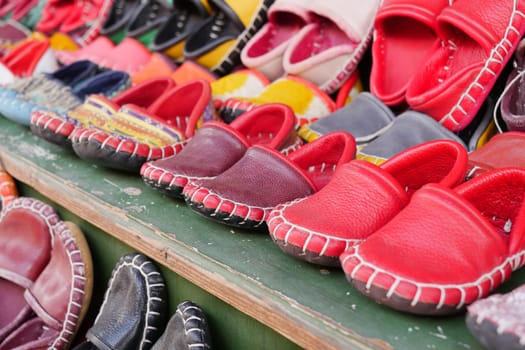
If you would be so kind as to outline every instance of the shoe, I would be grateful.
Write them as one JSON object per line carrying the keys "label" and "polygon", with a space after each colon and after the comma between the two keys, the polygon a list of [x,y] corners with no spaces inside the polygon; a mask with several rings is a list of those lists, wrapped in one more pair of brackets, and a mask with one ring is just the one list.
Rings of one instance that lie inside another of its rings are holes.
{"label": "shoe", "polygon": [[168,157],[178,153],[194,134],[196,129],[204,122],[216,119],[211,102],[211,90],[208,82],[197,80],[186,84],[177,86],[164,94],[147,109],[131,105],[126,105],[106,123],[100,128],[93,127],[77,128],[71,135],[72,148],[80,158],[111,168],[131,172],[138,173],[143,163],[147,161]]}
{"label": "shoe", "polygon": [[500,107],[501,117],[506,126],[508,131],[525,131],[525,104],[524,97],[522,93],[523,86],[525,83],[523,70],[525,67],[525,40],[521,40],[515,53],[514,66],[507,80],[506,86],[501,97],[501,103]]}
{"label": "shoe", "polygon": [[110,13],[114,0],[74,0],[75,5],[69,15],[60,25],[60,32],[70,35],[80,46],[84,46],[90,43],[97,38],[104,24]]}
{"label": "shoe", "polygon": [[125,90],[117,95],[113,98],[109,99],[102,95],[97,94],[88,96],[81,105],[65,113],[58,113],[50,111],[35,111],[31,113],[30,128],[34,134],[50,142],[65,148],[72,150],[70,136],[76,128],[93,126],[97,127],[101,127],[116,114],[123,106],[131,104],[143,108],[148,108],[162,95],[175,86],[175,83],[169,78],[155,78]]}
{"label": "shoe", "polygon": [[436,184],[429,184],[416,191],[407,206],[390,221],[357,246],[349,247],[340,257],[342,267],[348,280],[358,291],[380,303],[400,311],[423,315],[446,315],[461,312],[468,305],[486,296],[510,277],[512,272],[521,267],[525,262],[523,218],[525,214],[525,169],[507,168],[485,173],[452,189]]}
{"label": "shoe", "polygon": [[210,82],[215,108],[220,111],[223,108],[226,101],[231,98],[250,98],[255,97],[262,93],[271,82],[260,72],[250,69],[241,69],[226,75],[214,81]]}
{"label": "shoe", "polygon": [[395,116],[393,112],[383,103],[371,94],[367,92],[362,92],[355,97],[349,104],[328,115],[323,117],[312,123],[304,125],[300,127],[298,133],[305,141],[310,142],[330,132],[341,130],[351,133],[354,137],[358,146],[361,146],[375,139],[389,127],[394,120]]}
{"label": "shoe", "polygon": [[151,350],[177,349],[179,348],[194,349],[211,349],[211,335],[206,317],[202,309],[196,304],[190,301],[182,301],[177,307],[175,314],[172,316],[161,337],[155,344]]}
{"label": "shoe", "polygon": [[55,51],[55,55],[58,61],[64,65],[68,65],[76,61],[83,60],[88,60],[100,65],[104,57],[107,53],[115,48],[115,44],[108,38],[103,36],[99,36],[99,37],[89,44],[77,50],[61,50]]}
{"label": "shoe", "polygon": [[111,41],[119,43],[125,36],[126,28],[134,17],[139,8],[141,2],[138,0],[115,0],[111,8],[110,12],[103,25],[100,31],[100,35],[106,37],[111,38]]}
{"label": "shoe", "polygon": [[522,154],[521,149],[525,143],[525,133],[516,131],[514,132],[507,132],[493,136],[483,147],[469,153],[469,168],[467,176],[468,181],[490,170],[509,167],[514,167],[525,168],[525,158]]}
{"label": "shoe", "polygon": [[480,343],[485,348],[490,350],[505,349],[512,349],[519,350],[524,349],[525,337],[525,324],[522,317],[525,299],[525,288],[523,285],[505,294],[495,294],[481,300],[476,301],[467,307],[466,324],[470,332]]}
{"label": "shoe", "polygon": [[[512,56],[525,32],[525,3],[518,1],[508,1],[488,2],[481,0],[457,0],[443,10],[437,17],[438,35],[439,40],[425,60],[425,64],[416,71],[406,92],[406,101],[412,109],[427,114],[451,131],[460,131],[470,124],[493,87],[505,66]],[[489,28],[489,31],[480,32],[477,28]]]}
{"label": "shoe", "polygon": [[433,119],[422,113],[408,110],[395,118],[391,125],[378,137],[364,146],[359,148],[356,155],[356,158],[365,160],[378,165],[384,162],[395,155],[411,147],[433,140],[452,140],[461,144],[466,148],[463,141],[455,134],[446,129]]}
{"label": "shoe", "polygon": [[406,105],[405,95],[409,84],[417,69],[426,63],[425,59],[438,41],[437,33],[438,29],[437,17],[451,2],[447,0],[426,1],[422,0],[385,0],[379,10],[374,23],[375,35],[372,44],[372,63],[370,75],[370,89],[372,94],[389,106]]}
{"label": "shoe", "polygon": [[31,312],[31,318],[21,324],[0,343],[0,350],[17,349],[53,349],[62,350],[69,349],[82,322],[90,304],[93,285],[93,271],[92,260],[88,244],[81,230],[73,223],[59,221],[56,226],[53,233],[51,254],[49,262],[35,281],[24,291],[24,297]]}
{"label": "shoe", "polygon": [[87,332],[86,337],[87,341],[75,347],[74,350],[119,349],[138,349],[147,350],[151,348],[159,338],[165,328],[167,317],[167,297],[164,279],[155,264],[142,254],[136,253],[130,253],[121,257],[114,268],[104,296],[104,300],[92,327]]}
{"label": "shoe", "polygon": [[302,144],[294,129],[295,119],[293,112],[289,107],[279,104],[268,104],[256,108],[244,114],[230,124],[213,121],[205,123],[179,153],[171,157],[145,163],[141,169],[141,174],[146,184],[168,195],[179,198],[183,198],[182,193],[184,186],[190,181],[201,179],[211,179],[225,171],[238,161],[252,145],[263,145],[280,151],[284,154],[295,151]]}
{"label": "shoe", "polygon": [[0,342],[15,330],[31,316],[31,310],[24,296],[25,290],[32,286],[47,265],[51,257],[52,243],[57,231],[60,219],[52,207],[35,199],[19,197],[3,208],[0,215],[0,244],[3,248],[0,254],[0,298],[3,302],[3,309],[0,315]]}
{"label": "shoe", "polygon": [[164,0],[148,0],[141,3],[131,19],[126,29],[126,36],[134,38],[141,42],[148,47],[156,35],[160,27],[165,24],[173,10],[172,5]]}
{"label": "shoe", "polygon": [[177,68],[176,66],[170,59],[163,55],[158,53],[153,53],[150,57],[149,62],[140,70],[136,72],[131,74],[132,83],[136,85],[153,78],[159,78],[170,77],[174,72]]}
{"label": "shoe", "polygon": [[353,138],[350,134],[343,132],[329,134],[302,147],[286,156],[275,150],[267,147],[257,145],[250,147],[236,163],[219,175],[211,179],[198,179],[189,183],[184,187],[183,194],[188,205],[195,212],[218,222],[231,226],[249,229],[266,229],[265,221],[273,208],[280,204],[311,195],[324,187],[330,180],[337,167],[350,161],[355,155],[355,143]]}
{"label": "shoe", "polygon": [[209,0],[210,5],[214,12],[212,16],[203,22],[195,32],[187,38],[183,52],[184,57],[194,61],[220,76],[230,73],[234,68],[240,64],[240,52],[250,38],[259,30],[266,20],[268,8],[275,0]]}
{"label": "shoe", "polygon": [[398,154],[379,166],[360,160],[356,160],[341,166],[330,181],[324,188],[313,195],[277,206],[269,215],[267,222],[271,238],[284,252],[299,259],[325,266],[340,266],[339,256],[351,246],[360,244],[398,214],[408,203],[412,194],[428,183],[438,183],[446,187],[454,187],[464,181],[467,168],[467,152],[461,144],[447,140],[436,140],[412,147]]}
{"label": "shoe", "polygon": [[286,76],[275,81],[268,85],[259,95],[247,98],[243,97],[234,97],[225,101],[219,113],[224,121],[229,123],[243,113],[250,110],[256,106],[268,103],[282,103],[287,105],[292,108],[298,120],[298,126],[310,123],[331,113],[335,110],[335,102],[325,93],[309,81],[293,76]]}
{"label": "shoe", "polygon": [[126,38],[105,55],[103,57],[100,62],[96,62],[100,65],[108,69],[124,71],[129,74],[133,74],[143,69],[147,65],[151,58],[151,52],[140,42],[132,38]]}
{"label": "shoe", "polygon": [[334,93],[354,72],[365,53],[371,40],[374,20],[380,5],[381,0],[372,0],[364,2],[357,0],[313,0],[307,5],[314,18],[312,22],[303,27],[298,33],[294,35],[284,53],[283,60],[284,71],[288,74],[298,76],[313,83],[328,94]]}
{"label": "shoe", "polygon": [[313,20],[313,16],[309,10],[313,0],[276,0],[270,7],[268,11],[268,22],[264,24],[248,42],[241,52],[241,61],[247,67],[263,73],[269,79],[273,81],[285,75],[283,64],[283,58],[285,51],[288,47],[291,40],[305,25]]}

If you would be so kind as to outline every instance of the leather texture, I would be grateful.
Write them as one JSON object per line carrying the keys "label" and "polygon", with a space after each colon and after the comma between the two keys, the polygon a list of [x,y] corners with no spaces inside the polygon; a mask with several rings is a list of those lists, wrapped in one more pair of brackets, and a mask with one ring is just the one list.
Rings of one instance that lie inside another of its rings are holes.
{"label": "leather texture", "polygon": [[29,316],[29,309],[23,296],[25,289],[30,287],[48,263],[51,256],[53,230],[59,219],[53,208],[39,201],[28,198],[20,197],[4,208],[0,217],[0,291],[2,303],[2,313],[0,313],[0,341]]}
{"label": "leather texture", "polygon": [[145,350],[150,349],[160,336],[166,324],[167,318],[166,292],[164,280],[156,266],[146,256],[136,253],[123,255],[114,268],[104,297],[104,301],[92,327],[88,331],[86,337],[89,343],[79,345],[74,349],[129,350]]}
{"label": "leather texture", "polygon": [[418,68],[425,63],[425,58],[438,40],[436,32],[437,28],[437,17],[443,9],[449,5],[449,0],[437,0],[433,1],[419,0],[385,0],[379,10],[374,23],[375,35],[372,44],[372,65],[370,75],[370,89],[372,93],[387,105],[401,105],[405,102],[405,94],[412,78]]}
{"label": "leather texture", "polygon": [[525,107],[524,94],[522,93],[525,82],[522,71],[525,67],[525,40],[521,40],[515,53],[514,66],[507,79],[506,86],[501,97],[501,103],[500,107],[501,117],[507,127],[507,130],[514,131],[525,131]]}
{"label": "leather texture", "polygon": [[409,204],[395,217],[358,246],[351,247],[340,256],[341,262],[347,278],[359,291],[381,303],[396,309],[417,314],[440,315],[458,313],[467,305],[486,296],[511,276],[512,272],[525,264],[524,238],[525,228],[525,170],[517,168],[506,168],[488,172],[453,189],[437,184],[425,185],[413,195]]}
{"label": "leather texture", "polygon": [[407,90],[406,97],[407,102],[412,109],[428,114],[452,131],[460,131],[470,124],[494,85],[506,64],[512,56],[525,32],[525,18],[521,15],[525,10],[525,3],[521,1],[508,1],[488,2],[481,0],[457,0],[443,10],[437,18],[437,33],[440,41],[434,46],[426,60],[426,64],[417,70]]}
{"label": "leather texture", "polygon": [[307,141],[311,141],[322,135],[332,132],[340,130],[351,133],[354,137],[358,145],[366,144],[379,136],[394,121],[395,115],[388,107],[373,95],[367,92],[362,92],[352,99],[351,103],[312,123],[302,126],[299,131],[300,136]]}
{"label": "leather texture", "polygon": [[267,222],[271,238],[284,252],[303,260],[326,266],[340,266],[339,257],[345,249],[353,245],[358,245],[396,216],[408,203],[414,192],[428,183],[438,183],[451,188],[464,180],[467,164],[467,153],[463,146],[453,141],[440,140],[425,143],[408,149],[379,166],[360,160],[355,160],[340,167],[335,173],[333,178],[323,189],[309,197],[290,202],[277,206],[269,215]]}
{"label": "leather texture", "polygon": [[204,124],[180,152],[172,157],[160,159],[143,165],[141,171],[144,181],[152,187],[172,196],[182,198],[181,193],[183,188],[187,182],[193,179],[210,178],[217,176],[235,164],[244,154],[251,145],[261,144],[285,152],[301,146],[294,129],[295,117],[292,110],[285,105],[277,104],[268,104],[254,109],[244,114],[230,124],[212,121]]}
{"label": "leather texture", "polygon": [[307,144],[286,157],[276,151],[266,147],[257,145],[250,148],[239,161],[221,174],[212,179],[198,179],[185,186],[183,192],[186,201],[192,209],[208,217],[230,225],[251,228],[263,227],[264,220],[273,207],[279,204],[311,195],[327,184],[337,166],[344,164],[352,159],[355,151],[355,143],[353,138],[350,134],[343,132],[329,134],[311,143]]}
{"label": "leather texture", "polygon": [[190,301],[183,301],[178,305],[175,313],[171,318],[162,336],[155,344],[152,349],[153,350],[181,349],[206,350],[212,348],[211,339],[211,334],[209,329],[207,320],[203,311],[198,305]]}
{"label": "leather texture", "polygon": [[497,168],[514,167],[525,168],[525,155],[520,151],[525,143],[525,135],[521,132],[506,132],[494,136],[482,147],[469,153],[469,167],[467,177],[470,179],[490,170]]}

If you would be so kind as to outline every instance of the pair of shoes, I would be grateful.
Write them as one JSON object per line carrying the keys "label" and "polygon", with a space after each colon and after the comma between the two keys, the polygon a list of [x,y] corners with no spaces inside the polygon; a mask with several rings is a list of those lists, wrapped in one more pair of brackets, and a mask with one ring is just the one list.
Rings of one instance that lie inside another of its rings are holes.
{"label": "pair of shoes", "polygon": [[311,143],[307,144],[285,156],[276,150],[268,147],[257,145],[248,148],[239,160],[216,176],[209,178],[205,177],[194,179],[184,186],[182,193],[188,206],[197,213],[216,221],[231,226],[249,229],[266,229],[265,222],[271,210],[279,204],[309,196],[323,188],[327,184],[338,167],[352,160],[355,154],[355,142],[350,134],[343,132],[334,132],[326,135]]}
{"label": "pair of shoes", "polygon": [[18,193],[14,179],[2,168],[0,166],[0,211],[10,203],[16,198],[18,197]]}
{"label": "pair of shoes", "polygon": [[240,64],[240,52],[250,38],[259,30],[266,20],[268,8],[275,0],[209,0],[208,2],[214,14],[203,21],[185,41],[183,52],[185,59],[192,60],[220,76],[227,74]]}
{"label": "pair of shoes", "polygon": [[183,301],[177,306],[175,314],[171,318],[166,327],[166,322],[168,317],[167,292],[163,276],[155,264],[145,256],[139,253],[130,253],[121,257],[113,269],[104,298],[103,302],[93,325],[87,332],[86,337],[87,341],[75,347],[74,350],[119,349],[140,349],[145,350],[152,349],[157,350],[172,348],[209,348],[211,344],[211,337],[206,318],[201,308],[196,304],[190,301]]}
{"label": "pair of shoes", "polygon": [[524,349],[525,339],[525,324],[522,316],[524,311],[525,293],[525,286],[523,285],[505,294],[496,294],[484,299],[475,302],[467,307],[466,323],[470,331],[484,348],[491,350],[504,349],[513,349],[520,350]]}
{"label": "pair of shoes", "polygon": [[52,207],[35,199],[19,197],[3,208],[0,218],[0,244],[3,248],[0,254],[0,296],[4,304],[0,320],[0,349],[29,348],[44,348],[65,349],[69,348],[89,306],[91,298],[93,278],[92,261],[88,245],[80,229],[72,223],[61,221]]}
{"label": "pair of shoes", "polygon": [[376,164],[380,164],[395,155],[409,148],[428,141],[444,139],[453,140],[463,145],[463,141],[459,137],[428,116],[415,111],[408,110],[397,116],[381,101],[368,92],[361,92],[349,104],[322,118],[310,124],[304,125],[299,129],[299,135],[307,141],[312,141],[325,134],[339,130],[349,132],[355,137],[358,148],[356,157]]}
{"label": "pair of shoes", "polygon": [[257,106],[269,103],[280,103],[288,105],[294,112],[297,117],[297,126],[310,123],[331,113],[336,109],[336,105],[330,96],[309,81],[295,76],[290,75],[276,80],[271,83],[262,91],[258,95],[250,97],[235,96],[224,101],[219,111],[219,113],[225,122],[230,123],[241,114],[254,108]]}
{"label": "pair of shoes", "polygon": [[[457,0],[452,3],[446,0],[433,1],[405,0],[386,0],[379,10],[375,25],[376,35],[372,45],[372,64],[370,86],[372,93],[389,105],[397,105],[406,103],[413,109],[431,116],[451,131],[459,131],[468,126],[482,105],[516,48],[525,31],[525,4],[519,1],[503,1],[488,3],[482,0]],[[476,28],[491,28],[483,33]]]}
{"label": "pair of shoes", "polygon": [[59,65],[55,59],[48,39],[41,39],[37,38],[33,39],[29,39],[22,41],[0,59],[0,84],[3,85],[13,82],[16,77],[29,77],[41,73],[49,73],[58,69]]}
{"label": "pair of shoes", "polygon": [[141,169],[141,174],[146,184],[168,195],[183,199],[182,192],[188,182],[198,179],[211,179],[219,175],[229,168],[242,158],[249,148],[256,145],[263,145],[286,154],[300,147],[301,143],[294,130],[295,116],[288,106],[278,104],[268,104],[256,108],[250,112],[244,114],[230,124],[214,121],[205,123],[179,153],[171,157],[145,163]]}
{"label": "pair of shoes", "polygon": [[91,61],[80,61],[64,67],[50,75],[42,75],[30,79],[17,81],[10,85],[0,96],[0,114],[9,119],[25,125],[30,125],[31,115],[34,111],[45,111],[64,112],[80,105],[86,97],[92,94],[101,94],[110,98],[129,87],[130,79],[128,73],[117,71],[109,71],[99,72],[97,68]]}
{"label": "pair of shoes", "polygon": [[213,11],[206,0],[192,0],[188,1],[180,0],[175,0],[173,3],[173,9],[167,21],[160,27],[149,46],[152,51],[164,53],[171,58],[179,62],[184,60],[184,47],[187,39],[201,27],[205,20],[209,18]]}
{"label": "pair of shoes", "polygon": [[147,109],[159,98],[170,90],[176,86],[172,79],[167,78],[158,78],[149,80],[125,90],[113,98],[110,99],[100,94],[94,94],[87,97],[81,105],[64,113],[58,113],[50,111],[35,111],[31,114],[30,127],[32,132],[36,135],[50,142],[65,148],[72,150],[70,135],[78,128],[95,126],[101,128],[127,105],[134,105],[140,108]]}
{"label": "pair of shoes", "polygon": [[69,64],[79,60],[89,60],[97,64],[102,67],[109,69],[124,71],[130,74],[136,73],[143,69],[148,64],[151,59],[152,54],[144,45],[135,39],[131,38],[126,38],[117,45],[107,38],[103,36],[99,36],[90,44],[85,46],[81,49],[76,51],[58,51],[54,53],[58,61],[64,64]]}
{"label": "pair of shoes", "polygon": [[132,172],[138,172],[143,163],[147,161],[168,157],[178,153],[193,136],[196,130],[203,123],[217,118],[212,105],[211,88],[205,80],[195,80],[182,85],[178,85],[164,93],[146,109],[130,104],[126,105],[99,127],[94,126],[77,128],[71,133],[70,137],[73,149],[80,158],[111,168]]}
{"label": "pair of shoes", "polygon": [[303,1],[291,0],[278,0],[269,8],[268,21],[245,46],[241,53],[241,60],[245,66],[256,69],[266,74],[270,80],[274,80],[286,74],[292,74],[312,82],[328,93],[334,93],[350,75],[355,71],[371,40],[374,21],[381,1],[369,1],[365,2],[342,0],[334,1],[312,0]]}

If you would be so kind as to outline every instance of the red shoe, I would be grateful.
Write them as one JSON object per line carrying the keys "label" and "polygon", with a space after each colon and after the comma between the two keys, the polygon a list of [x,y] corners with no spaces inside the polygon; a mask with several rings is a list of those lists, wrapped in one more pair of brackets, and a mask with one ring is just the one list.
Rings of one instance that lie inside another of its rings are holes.
{"label": "red shoe", "polygon": [[438,32],[439,39],[426,60],[425,64],[418,69],[411,81],[406,94],[406,101],[412,109],[428,114],[452,131],[459,131],[468,126],[479,110],[506,64],[513,55],[521,38],[525,33],[525,1],[515,1],[455,0],[452,5],[444,9],[437,18]]}
{"label": "red shoe", "polygon": [[334,132],[326,135],[314,141],[303,146],[286,157],[277,151],[264,146],[254,146],[248,149],[242,158],[221,174],[211,179],[198,179],[187,184],[184,188],[183,192],[187,204],[196,212],[219,222],[232,226],[251,229],[262,229],[266,227],[265,222],[271,210],[277,205],[308,196],[320,190],[329,182],[336,168],[350,161],[355,155],[355,141],[351,134],[344,132]]}
{"label": "red shoe", "polygon": [[444,315],[460,312],[467,305],[487,295],[510,277],[512,272],[525,264],[525,169],[506,168],[488,172],[453,189],[437,184],[426,185],[414,194],[409,204],[395,217],[358,246],[351,247],[341,255],[341,264],[347,278],[357,290],[378,302],[399,310],[417,314],[432,315]]}
{"label": "red shoe", "polygon": [[345,249],[362,242],[398,214],[408,203],[413,192],[429,183],[439,183],[446,187],[455,186],[464,180],[467,166],[467,153],[464,147],[457,142],[446,140],[429,142],[410,148],[387,161],[379,167],[364,161],[356,160],[342,166],[336,173],[328,185],[314,195],[278,206],[270,213],[267,222],[271,237],[284,252],[303,260],[326,266],[340,266],[339,257]]}

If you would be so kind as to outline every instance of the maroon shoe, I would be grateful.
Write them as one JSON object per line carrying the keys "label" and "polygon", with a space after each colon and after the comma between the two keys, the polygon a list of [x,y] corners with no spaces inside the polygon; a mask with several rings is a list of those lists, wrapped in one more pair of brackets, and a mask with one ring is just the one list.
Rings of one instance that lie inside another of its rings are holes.
{"label": "maroon shoe", "polygon": [[230,124],[212,121],[205,124],[178,154],[171,157],[145,163],[141,169],[141,174],[146,184],[168,195],[183,199],[182,192],[183,188],[189,181],[204,179],[211,179],[225,171],[241,158],[250,146],[257,145],[265,145],[270,148],[276,149],[285,154],[298,148],[302,143],[294,129],[296,119],[291,108],[283,104],[266,104],[242,115]]}
{"label": "maroon shoe", "polygon": [[183,191],[187,204],[196,212],[202,215],[229,225],[243,228],[260,229],[265,227],[264,223],[270,211],[277,205],[299,198],[308,196],[318,191],[328,183],[337,167],[352,160],[355,155],[355,141],[352,135],[345,132],[334,132],[326,135],[302,147],[286,157],[277,151],[263,146],[254,146],[248,149],[242,158],[227,170],[213,179],[207,179],[197,180],[186,185]]}
{"label": "maroon shoe", "polygon": [[340,266],[339,257],[345,249],[358,244],[394,217],[408,202],[413,193],[427,183],[439,183],[447,187],[455,186],[464,180],[467,167],[467,151],[460,143],[447,140],[439,140],[425,143],[408,149],[379,166],[360,160],[356,160],[342,166],[336,173],[328,185],[312,196],[277,206],[270,214],[267,223],[272,239],[285,253],[313,263],[329,266]]}

